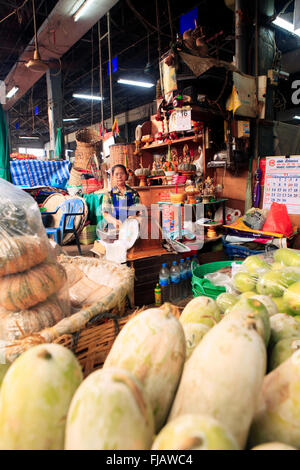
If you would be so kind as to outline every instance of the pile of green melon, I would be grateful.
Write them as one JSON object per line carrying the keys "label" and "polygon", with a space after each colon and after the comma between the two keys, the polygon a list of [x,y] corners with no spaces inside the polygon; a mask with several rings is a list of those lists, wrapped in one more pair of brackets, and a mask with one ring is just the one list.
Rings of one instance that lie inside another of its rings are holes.
{"label": "pile of green melon", "polygon": [[288,314],[300,317],[300,252],[287,248],[285,249],[279,249],[274,252],[274,262],[270,264],[258,255],[250,256],[242,263],[241,269],[233,278],[233,284],[236,290],[242,293],[255,292],[258,294],[270,296],[277,305],[279,312]]}
{"label": "pile of green melon", "polygon": [[[83,380],[81,368],[76,358],[68,349],[56,344],[42,344],[31,348],[19,356],[9,368],[2,366],[4,376],[0,390],[0,449],[25,450],[182,450],[281,450],[300,449],[300,324],[293,316],[280,312],[272,296],[253,291],[244,292],[237,296],[222,295],[215,301],[207,297],[197,297],[189,302],[178,319],[173,315],[174,307],[169,304],[143,311],[129,320],[117,337],[101,370],[95,371]],[[253,264],[246,260],[249,272],[254,270]],[[269,266],[267,272],[274,272]]]}

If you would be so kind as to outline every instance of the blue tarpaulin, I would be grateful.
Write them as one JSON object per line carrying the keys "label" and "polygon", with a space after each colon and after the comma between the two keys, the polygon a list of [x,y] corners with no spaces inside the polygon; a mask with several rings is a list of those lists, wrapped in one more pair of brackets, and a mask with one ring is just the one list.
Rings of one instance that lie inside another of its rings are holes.
{"label": "blue tarpaulin", "polygon": [[10,162],[10,167],[13,182],[15,185],[27,187],[44,186],[51,186],[51,182],[55,178],[58,184],[62,184],[66,180],[68,180],[70,175],[71,163],[67,161],[57,161],[27,160],[18,160]]}

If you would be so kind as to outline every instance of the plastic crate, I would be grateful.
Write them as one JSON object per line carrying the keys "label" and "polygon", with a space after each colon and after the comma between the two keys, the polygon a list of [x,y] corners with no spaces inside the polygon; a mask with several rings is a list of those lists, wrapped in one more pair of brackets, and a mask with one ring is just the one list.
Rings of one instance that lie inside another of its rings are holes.
{"label": "plastic crate", "polygon": [[[213,285],[208,279],[204,278],[205,275],[211,273],[215,272],[222,268],[226,267],[231,266],[234,261],[223,261],[219,262],[208,263],[201,265],[197,265],[197,263],[192,262],[192,283],[193,295],[194,297],[201,296],[206,296],[211,298],[215,300],[220,294],[226,292],[225,287]],[[241,265],[242,261],[235,261]]]}
{"label": "plastic crate", "polygon": [[251,250],[248,248],[243,246],[231,244],[227,242],[222,237],[222,242],[226,253],[228,257],[232,260],[236,258],[245,258],[251,255],[262,254],[264,254],[266,250],[259,250],[261,251],[255,250]]}

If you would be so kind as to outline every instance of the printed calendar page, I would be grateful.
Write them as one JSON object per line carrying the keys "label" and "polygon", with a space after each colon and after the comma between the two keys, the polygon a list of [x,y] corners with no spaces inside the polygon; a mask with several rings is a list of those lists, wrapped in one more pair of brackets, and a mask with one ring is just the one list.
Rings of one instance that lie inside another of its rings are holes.
{"label": "printed calendar page", "polygon": [[287,206],[288,213],[293,214],[300,214],[300,156],[290,156],[289,158],[283,157],[266,157],[266,170],[264,192],[263,208],[269,209],[273,201]]}

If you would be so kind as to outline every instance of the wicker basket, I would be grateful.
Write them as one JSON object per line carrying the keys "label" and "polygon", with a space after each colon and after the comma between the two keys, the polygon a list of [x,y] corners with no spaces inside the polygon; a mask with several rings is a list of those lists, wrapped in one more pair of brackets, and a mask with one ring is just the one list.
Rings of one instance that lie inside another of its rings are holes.
{"label": "wicker basket", "polygon": [[[95,348],[102,356],[104,344],[107,352],[110,347],[117,333],[118,327],[114,335],[108,336],[104,330],[108,321],[113,319],[111,325],[116,323],[116,319],[120,325],[124,325],[129,317],[123,317],[124,313],[128,307],[133,308],[134,302],[134,270],[124,265],[120,265],[106,260],[100,260],[95,258],[81,257],[69,257],[62,254],[59,258],[60,263],[64,266],[69,263],[73,265],[84,272],[94,270],[94,275],[98,273],[101,279],[101,272],[105,271],[106,275],[110,271],[112,281],[115,285],[113,291],[99,301],[89,306],[85,306],[79,311],[70,316],[65,318],[52,327],[43,329],[42,331],[17,339],[1,350],[4,355],[7,362],[12,362],[21,354],[26,350],[35,345],[45,343],[60,343],[67,347],[74,347],[76,341],[76,354],[78,353],[79,359],[84,357],[84,349],[86,348],[86,358],[87,364],[98,364],[98,354],[95,353]],[[97,335],[97,341],[95,341],[95,335]],[[87,349],[86,344],[91,345]],[[77,342],[80,337],[80,343]]]}
{"label": "wicker basket", "polygon": [[101,138],[100,133],[99,131],[84,128],[76,132],[76,136],[75,134],[77,146],[81,146],[87,148],[91,146],[100,145]]}
{"label": "wicker basket", "polygon": [[69,186],[76,186],[81,185],[81,178],[82,172],[77,169],[74,167],[73,166],[70,172],[70,175],[68,183]]}
{"label": "wicker basket", "polygon": [[54,342],[68,348],[74,353],[81,364],[84,376],[85,377],[93,371],[102,367],[117,335],[124,326],[136,313],[136,312],[125,317],[121,317],[114,315],[106,314],[104,319],[101,315],[94,318],[80,331],[72,335],[66,335],[62,336],[56,340]]}
{"label": "wicker basket", "polygon": [[[112,314],[106,314],[104,318],[100,315],[87,324],[84,329],[79,332],[72,335],[63,335],[54,342],[60,344],[73,351],[82,366],[84,377],[96,370],[102,368],[116,338],[119,333],[129,320],[144,310],[144,307],[124,317],[120,317]],[[180,309],[174,308],[174,315],[179,319],[180,313]]]}
{"label": "wicker basket", "polygon": [[114,144],[109,147],[110,151],[110,168],[117,164],[121,164],[126,166],[126,157],[127,159],[127,167],[133,171],[139,168],[139,162],[138,157],[134,155],[134,151],[135,147],[133,144]]}
{"label": "wicker basket", "polygon": [[76,132],[76,141],[77,147],[75,153],[75,166],[79,168],[88,169],[89,167],[90,158],[95,154],[99,154],[101,143],[100,133],[96,131],[88,129],[82,129]]}

